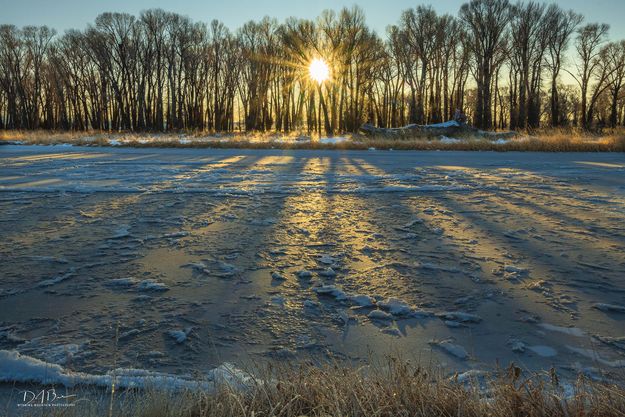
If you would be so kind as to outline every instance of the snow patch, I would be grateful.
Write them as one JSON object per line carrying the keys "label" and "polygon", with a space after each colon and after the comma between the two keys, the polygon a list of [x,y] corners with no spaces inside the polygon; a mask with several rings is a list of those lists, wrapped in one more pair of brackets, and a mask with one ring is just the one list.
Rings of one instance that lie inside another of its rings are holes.
{"label": "snow patch", "polygon": [[319,139],[319,143],[324,144],[337,144],[349,141],[349,139],[345,137],[325,137]]}
{"label": "snow patch", "polygon": [[213,391],[220,385],[228,385],[236,389],[246,389],[256,383],[251,375],[238,369],[230,363],[225,363],[207,372],[202,379],[194,379],[142,369],[120,368],[110,371],[105,374],[92,374],[72,371],[64,369],[61,365],[46,362],[29,356],[23,355],[16,351],[0,350],[0,382],[19,383],[57,384],[69,387],[81,385],[87,385],[108,388],[114,383],[117,388],[144,388],[153,387],[166,390],[202,390]]}
{"label": "snow patch", "polygon": [[450,138],[444,135],[440,137],[440,143],[447,144],[452,144],[464,142],[462,140],[454,138]]}
{"label": "snow patch", "polygon": [[458,127],[462,126],[456,121],[454,120],[450,120],[445,122],[432,124],[422,126],[422,127],[427,128],[444,128],[454,127]]}

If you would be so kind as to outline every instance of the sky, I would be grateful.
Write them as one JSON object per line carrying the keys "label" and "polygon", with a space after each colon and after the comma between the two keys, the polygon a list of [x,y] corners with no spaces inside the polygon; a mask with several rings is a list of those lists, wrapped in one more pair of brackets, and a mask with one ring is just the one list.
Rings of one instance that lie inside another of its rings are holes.
{"label": "sky", "polygon": [[[194,20],[208,22],[216,18],[225,23],[230,29],[235,30],[248,20],[258,20],[265,16],[274,17],[281,21],[290,16],[305,18],[316,18],[324,8],[337,10],[345,6],[350,7],[356,3],[364,9],[368,23],[380,35],[384,35],[386,27],[397,22],[402,10],[421,4],[432,4],[437,12],[457,15],[458,10],[465,0],[174,0],[0,0],[0,24],[13,24],[17,26],[34,25],[46,25],[55,29],[61,33],[68,29],[84,29],[88,23],[92,23],[98,14],[109,11],[125,12],[137,15],[143,10],[151,8],[159,8],[189,16]],[[608,23],[611,27],[610,39],[625,39],[625,0],[551,0],[563,7],[572,9],[586,17],[586,22]]]}

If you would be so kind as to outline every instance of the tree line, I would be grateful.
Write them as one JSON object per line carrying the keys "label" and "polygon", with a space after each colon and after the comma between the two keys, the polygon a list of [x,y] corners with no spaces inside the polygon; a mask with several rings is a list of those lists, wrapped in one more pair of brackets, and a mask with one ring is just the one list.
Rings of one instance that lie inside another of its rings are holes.
{"label": "tree line", "polygon": [[[59,36],[47,26],[18,28],[12,25],[0,25],[0,129],[35,129],[129,131],[195,130],[221,132],[244,131],[303,131],[324,133],[355,132],[365,121],[383,127],[436,123],[451,119],[458,108],[466,113],[471,123],[483,129],[521,129],[548,126],[579,126],[587,129],[625,124],[625,41],[609,41],[607,24],[585,23],[580,13],[529,0],[513,4],[506,0],[472,0],[461,6],[457,16],[439,14],[430,6],[421,6],[403,11],[396,24],[389,26],[383,39],[367,26],[363,10],[357,7],[336,12],[327,10],[314,20],[290,18],[281,23],[269,18],[249,22],[233,33],[216,19],[208,24],[158,9],[143,11],[138,17],[123,13],[102,13],[84,30],[70,30]],[[330,67],[330,79],[321,83],[312,81],[307,71],[310,61],[321,57]]]}

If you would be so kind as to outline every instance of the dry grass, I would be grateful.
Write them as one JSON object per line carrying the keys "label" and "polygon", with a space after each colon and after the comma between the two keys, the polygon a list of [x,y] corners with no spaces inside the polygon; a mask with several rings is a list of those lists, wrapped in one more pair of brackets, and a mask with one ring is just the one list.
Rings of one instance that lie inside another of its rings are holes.
{"label": "dry grass", "polygon": [[545,129],[529,132],[502,143],[482,137],[469,137],[457,142],[450,143],[433,138],[395,138],[352,135],[347,141],[336,143],[322,143],[315,137],[309,137],[296,132],[290,134],[264,133],[213,135],[200,132],[155,134],[145,133],[70,132],[30,131],[0,131],[0,141],[18,141],[25,144],[48,145],[70,144],[79,146],[109,146],[113,140],[118,146],[149,148],[157,147],[170,148],[223,148],[246,149],[318,149],[363,150],[373,148],[383,150],[431,150],[454,151],[497,151],[502,152],[515,151],[564,152],[625,152],[625,128],[594,133],[573,129]]}
{"label": "dry grass", "polygon": [[554,416],[571,417],[613,417],[625,415],[625,389],[619,386],[579,379],[573,386],[563,386],[555,374],[535,375],[524,379],[519,368],[512,366],[487,379],[467,381],[435,375],[409,362],[392,359],[385,366],[357,368],[348,366],[330,365],[322,367],[310,365],[291,365],[265,371],[272,383],[255,383],[244,391],[223,386],[215,393],[195,392],[161,392],[153,390],[118,393],[112,412],[108,408],[109,400],[103,397],[77,402],[73,408],[34,410],[31,415],[78,417],[113,416],[126,417],[182,417],[275,416],[291,417],[300,416],[394,416],[522,417]]}

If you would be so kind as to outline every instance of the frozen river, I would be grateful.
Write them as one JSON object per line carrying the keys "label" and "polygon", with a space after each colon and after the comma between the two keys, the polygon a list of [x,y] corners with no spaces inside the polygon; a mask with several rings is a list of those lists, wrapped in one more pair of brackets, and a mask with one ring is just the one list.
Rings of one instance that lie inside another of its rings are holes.
{"label": "frozen river", "polygon": [[[391,353],[451,370],[488,369],[511,362],[529,370],[556,368],[567,377],[581,371],[595,378],[622,379],[625,366],[625,154],[237,150],[96,148],[29,146],[0,146],[0,349],[17,363],[34,359],[99,376],[114,367],[143,369],[174,374],[203,373],[226,361],[240,366],[271,360],[335,360],[364,361]],[[0,381],[20,378],[0,374]]]}

